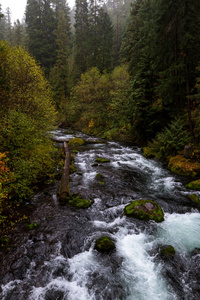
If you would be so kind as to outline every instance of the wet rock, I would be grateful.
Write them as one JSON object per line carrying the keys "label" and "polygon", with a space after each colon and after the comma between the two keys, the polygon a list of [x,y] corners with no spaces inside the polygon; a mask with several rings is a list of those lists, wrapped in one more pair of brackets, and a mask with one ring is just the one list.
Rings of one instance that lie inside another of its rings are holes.
{"label": "wet rock", "polygon": [[192,194],[188,195],[188,197],[195,206],[200,209],[200,202],[199,198],[197,194]]}
{"label": "wet rock", "polygon": [[173,246],[169,245],[165,245],[161,247],[160,252],[160,256],[163,258],[168,258],[166,257],[170,258],[168,257],[174,257],[175,253],[175,250]]}
{"label": "wet rock", "polygon": [[51,300],[56,299],[54,300],[59,300],[68,299],[63,297],[65,296],[63,291],[58,291],[60,290],[56,291],[51,289],[52,290],[49,290],[47,291],[44,299],[47,300]]}
{"label": "wet rock", "polygon": [[12,273],[15,279],[20,279],[20,280],[24,279],[27,272],[27,270],[29,267],[31,261],[30,260],[27,256],[25,256],[17,260],[13,263],[11,267]]}
{"label": "wet rock", "polygon": [[196,177],[200,172],[200,164],[194,160],[185,158],[181,155],[177,155],[177,156],[170,158],[169,165],[168,163],[168,168],[173,172],[177,174],[182,175]]}
{"label": "wet rock", "polygon": [[69,198],[68,204],[69,202],[69,205],[75,206],[77,208],[87,208],[91,206],[92,204],[89,200],[85,199],[78,195],[74,197],[70,199]]}
{"label": "wet rock", "polygon": [[128,216],[143,220],[153,220],[156,222],[160,222],[164,221],[164,214],[162,209],[155,201],[149,200],[136,200],[125,206],[124,210],[124,214]]}
{"label": "wet rock", "polygon": [[200,248],[196,248],[191,252],[191,256],[193,256],[200,255]]}
{"label": "wet rock", "polygon": [[98,157],[96,160],[95,158],[95,162],[99,163],[103,163],[110,162],[110,159],[109,159]]}
{"label": "wet rock", "polygon": [[107,236],[103,236],[99,238],[98,238],[95,243],[95,249],[99,251],[100,252],[109,252],[115,249],[115,245]]}
{"label": "wet rock", "polygon": [[85,144],[84,140],[83,140],[80,138],[74,138],[70,139],[68,143],[69,147],[80,146],[84,144]]}
{"label": "wet rock", "polygon": [[186,185],[186,189],[187,188],[195,190],[200,190],[200,180],[197,180],[193,181]]}

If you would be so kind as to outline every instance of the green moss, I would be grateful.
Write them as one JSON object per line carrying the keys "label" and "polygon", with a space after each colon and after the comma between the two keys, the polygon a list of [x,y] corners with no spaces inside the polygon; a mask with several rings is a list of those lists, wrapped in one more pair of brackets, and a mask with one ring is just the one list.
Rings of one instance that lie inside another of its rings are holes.
{"label": "green moss", "polygon": [[83,140],[80,138],[72,138],[68,143],[69,147],[78,146],[80,146],[84,144],[85,143],[84,140]]}
{"label": "green moss", "polygon": [[175,251],[174,247],[170,245],[165,245],[167,246],[163,246],[160,251],[160,255],[163,257],[169,256],[173,256],[175,255]]}
{"label": "green moss", "polygon": [[77,150],[72,150],[73,153],[76,154],[80,151]]}
{"label": "green moss", "polygon": [[152,148],[148,147],[144,147],[143,150],[143,156],[147,158],[154,158],[155,157],[155,153],[154,153]]}
{"label": "green moss", "polygon": [[194,161],[191,159],[184,158],[182,155],[177,155],[177,156],[170,158],[169,165],[168,163],[168,168],[173,172],[180,175],[190,176],[195,177],[199,174],[200,170],[200,165],[198,162]]}
{"label": "green moss", "polygon": [[107,236],[103,236],[99,238],[96,241],[95,245],[95,249],[96,249],[100,252],[109,252],[115,249],[115,245]]}
{"label": "green moss", "polygon": [[186,189],[187,188],[195,190],[200,190],[200,180],[197,180],[193,181],[186,185]]}
{"label": "green moss", "polygon": [[28,225],[27,224],[27,229],[31,230],[38,229],[40,225],[40,224],[35,222],[33,223],[32,223]]}
{"label": "green moss", "polygon": [[98,166],[98,163],[94,163],[93,165],[92,163],[92,167],[94,167]]}
{"label": "green moss", "polygon": [[7,252],[11,250],[14,246],[11,241],[11,239],[6,236],[2,236],[0,239],[0,250],[2,247],[3,251]]}
{"label": "green moss", "polygon": [[72,164],[70,164],[69,170],[70,174],[77,172],[76,171],[76,169],[73,162]]}
{"label": "green moss", "polygon": [[110,160],[108,159],[103,158],[99,157],[100,158],[95,159],[95,162],[100,163],[110,162]]}
{"label": "green moss", "polygon": [[162,208],[155,202],[151,200],[136,200],[127,205],[124,209],[124,214],[128,216],[138,218],[136,219],[149,220],[153,220],[156,222],[160,222],[164,221],[164,214]]}
{"label": "green moss", "polygon": [[88,200],[85,199],[80,196],[77,195],[77,196],[70,198],[68,202],[69,204],[78,208],[86,208],[90,207],[92,203]]}
{"label": "green moss", "polygon": [[95,179],[98,180],[102,180],[104,177],[102,174],[98,173],[97,175],[96,173]]}

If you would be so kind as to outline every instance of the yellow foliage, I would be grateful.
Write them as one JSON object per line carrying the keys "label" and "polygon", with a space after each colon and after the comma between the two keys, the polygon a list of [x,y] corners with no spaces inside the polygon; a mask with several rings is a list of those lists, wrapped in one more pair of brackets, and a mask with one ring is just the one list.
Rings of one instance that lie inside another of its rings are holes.
{"label": "yellow foliage", "polygon": [[92,118],[89,122],[89,127],[88,125],[89,128],[94,127],[94,119]]}

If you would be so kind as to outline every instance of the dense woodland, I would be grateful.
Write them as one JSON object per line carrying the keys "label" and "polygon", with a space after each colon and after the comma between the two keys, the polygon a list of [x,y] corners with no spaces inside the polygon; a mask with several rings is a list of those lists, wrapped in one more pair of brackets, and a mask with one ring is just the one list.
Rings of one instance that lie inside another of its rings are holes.
{"label": "dense woodland", "polygon": [[[11,23],[11,12],[9,8],[5,11],[0,8],[0,184],[0,224],[6,220],[5,208],[12,202],[26,200],[32,196],[39,182],[54,180],[57,152],[47,133],[58,124],[109,139],[114,139],[134,143],[140,146],[148,146],[150,153],[160,159],[166,159],[177,154],[187,144],[192,144],[195,150],[200,150],[200,74],[200,0],[176,0],[109,0],[104,2],[100,0],[76,0],[75,7],[71,10],[65,0],[27,0],[24,20]],[[21,218],[14,216],[15,221]]]}

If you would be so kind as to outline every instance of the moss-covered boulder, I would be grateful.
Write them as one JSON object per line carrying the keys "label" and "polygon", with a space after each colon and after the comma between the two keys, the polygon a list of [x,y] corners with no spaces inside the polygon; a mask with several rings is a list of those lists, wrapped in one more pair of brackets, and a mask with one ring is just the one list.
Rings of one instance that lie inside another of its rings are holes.
{"label": "moss-covered boulder", "polygon": [[192,194],[188,195],[188,197],[195,206],[200,209],[200,202],[199,198],[197,194]]}
{"label": "moss-covered boulder", "polygon": [[124,214],[130,217],[134,217],[138,219],[145,220],[153,220],[156,222],[160,222],[164,221],[164,213],[162,209],[155,201],[149,200],[136,200],[127,205],[124,209]]}
{"label": "moss-covered boulder", "polygon": [[69,147],[73,147],[80,146],[84,144],[85,144],[84,140],[83,140],[80,138],[73,138],[71,139],[70,139],[68,143]]}
{"label": "moss-covered boulder", "polygon": [[99,157],[100,158],[95,159],[95,162],[99,163],[103,163],[110,162],[110,159],[103,158]]}
{"label": "moss-covered boulder", "polygon": [[190,176],[195,177],[200,174],[200,164],[194,160],[185,158],[181,155],[177,155],[177,156],[170,158],[169,165],[168,163],[168,168],[173,172],[180,175]]}
{"label": "moss-covered boulder", "polygon": [[161,247],[160,252],[160,256],[165,258],[168,257],[173,257],[175,254],[175,250],[173,246],[169,245],[165,245]]}
{"label": "moss-covered boulder", "polygon": [[194,190],[200,190],[200,180],[197,180],[193,181],[186,185],[186,189],[187,188]]}
{"label": "moss-covered boulder", "polygon": [[98,173],[97,175],[96,173],[95,179],[98,180],[102,180],[104,177],[102,174]]}
{"label": "moss-covered boulder", "polygon": [[76,197],[72,197],[69,199],[68,200],[69,205],[71,205],[77,208],[86,208],[90,207],[92,203],[89,200],[85,199],[78,195],[74,196]]}
{"label": "moss-covered boulder", "polygon": [[103,236],[99,238],[98,238],[95,243],[95,249],[99,251],[100,252],[109,252],[115,249],[115,245],[107,236]]}

